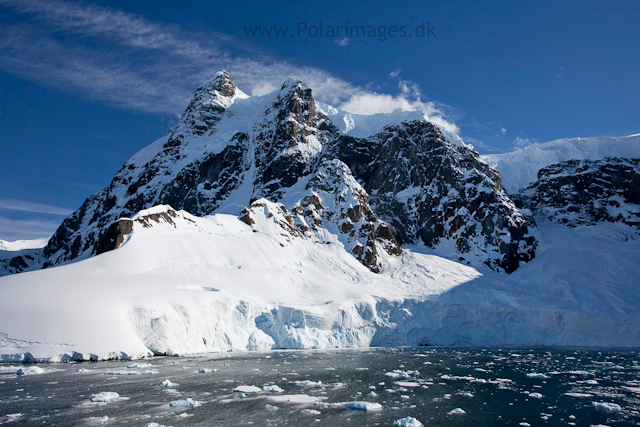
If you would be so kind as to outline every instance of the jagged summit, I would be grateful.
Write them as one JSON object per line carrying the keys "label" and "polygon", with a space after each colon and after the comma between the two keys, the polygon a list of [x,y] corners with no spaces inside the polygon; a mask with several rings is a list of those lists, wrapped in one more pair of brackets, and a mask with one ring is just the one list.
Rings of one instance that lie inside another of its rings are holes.
{"label": "jagged summit", "polygon": [[206,133],[210,134],[215,130],[215,126],[222,118],[226,109],[230,107],[236,99],[247,99],[249,96],[236,87],[232,81],[229,73],[223,70],[217,73],[214,78],[201,86],[196,90],[195,94],[181,118],[177,126],[173,128],[173,133],[177,136],[186,134],[200,136]]}
{"label": "jagged summit", "polygon": [[287,77],[283,83],[281,87],[281,90],[286,90],[290,88],[294,88],[298,86],[303,87],[306,89],[308,88],[306,84],[300,80],[292,77]]}

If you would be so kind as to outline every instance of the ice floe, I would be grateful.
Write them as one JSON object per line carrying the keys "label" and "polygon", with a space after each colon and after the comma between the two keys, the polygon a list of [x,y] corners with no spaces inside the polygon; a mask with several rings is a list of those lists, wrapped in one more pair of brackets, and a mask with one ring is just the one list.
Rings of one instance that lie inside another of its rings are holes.
{"label": "ice floe", "polygon": [[420,427],[424,425],[418,420],[412,417],[408,416],[408,417],[394,421],[394,426],[397,427]]}
{"label": "ice floe", "polygon": [[243,385],[235,387],[234,387],[233,391],[235,392],[244,393],[255,393],[260,392],[263,390],[261,388],[254,386]]}
{"label": "ice floe", "polygon": [[22,367],[17,370],[16,375],[34,375],[47,373],[44,369],[37,366],[32,366],[30,367]]}
{"label": "ice floe", "polygon": [[378,403],[372,402],[354,401],[356,402],[348,402],[344,403],[344,406],[351,409],[369,411],[375,411],[382,410],[382,405]]}
{"label": "ice floe", "polygon": [[185,408],[193,408],[201,405],[202,403],[191,398],[187,398],[187,399],[172,401],[168,404],[172,407]]}

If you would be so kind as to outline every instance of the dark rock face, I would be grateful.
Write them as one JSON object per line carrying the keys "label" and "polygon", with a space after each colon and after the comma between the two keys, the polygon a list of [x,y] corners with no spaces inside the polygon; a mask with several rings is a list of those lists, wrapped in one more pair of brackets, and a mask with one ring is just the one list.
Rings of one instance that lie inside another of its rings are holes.
{"label": "dark rock face", "polygon": [[42,256],[42,248],[38,249],[27,249],[19,251],[0,251],[0,277],[2,276],[19,273],[28,269],[33,265],[41,262]]}
{"label": "dark rock face", "polygon": [[607,158],[603,160],[590,161],[586,160],[572,160],[548,166],[538,171],[538,180],[521,191],[522,204],[529,208],[540,218],[573,227],[580,225],[590,225],[600,222],[620,222],[640,228],[640,159]]}
{"label": "dark rock face", "polygon": [[420,242],[432,248],[448,245],[460,258],[471,261],[479,255],[489,267],[512,272],[522,263],[533,258],[536,245],[535,239],[529,235],[527,223],[503,189],[499,173],[481,160],[478,153],[466,147],[455,146],[448,142],[436,126],[423,120],[388,126],[381,132],[365,140],[342,136],[331,153],[344,161],[371,196],[371,205],[380,217],[389,222],[398,232],[401,242],[415,244]]}
{"label": "dark rock face", "polygon": [[[319,238],[322,228],[335,235],[358,260],[374,271],[380,270],[381,253],[400,254],[400,243],[423,243],[446,256],[471,262],[483,262],[492,268],[509,272],[534,256],[535,241],[528,233],[526,221],[503,190],[498,173],[483,162],[474,150],[449,143],[436,126],[423,120],[387,126],[382,132],[363,140],[342,135],[326,116],[317,110],[311,90],[299,81],[287,80],[278,92],[249,100],[231,81],[227,72],[221,72],[211,81],[200,87],[177,125],[163,138],[133,156],[118,173],[108,187],[88,198],[78,210],[65,219],[43,251],[43,266],[48,267],[115,248],[123,242],[127,222],[119,221],[158,204],[166,204],[199,216],[220,212],[237,214],[249,205],[240,218],[251,225],[251,202],[265,198],[271,202],[284,202],[289,210],[284,217],[303,238]],[[245,102],[238,109],[230,108],[236,100]],[[29,269],[37,265],[26,261]]]}
{"label": "dark rock face", "polygon": [[129,219],[121,219],[109,226],[100,236],[95,248],[96,254],[100,254],[106,252],[116,249],[122,245],[125,240],[125,236],[129,235],[133,230],[133,221]]}
{"label": "dark rock face", "polygon": [[305,188],[312,193],[306,197],[293,209],[297,216],[296,222],[301,228],[307,227],[314,232],[321,228],[332,230],[336,230],[346,248],[363,264],[376,273],[381,269],[381,261],[379,253],[382,249],[390,255],[398,255],[403,252],[396,239],[396,231],[388,224],[377,217],[369,204],[369,196],[362,186],[355,180],[346,164],[338,160],[325,160]]}
{"label": "dark rock face", "polygon": [[276,201],[282,193],[281,189],[288,188],[297,182],[300,177],[311,172],[322,149],[329,139],[326,133],[318,130],[319,119],[316,112],[315,101],[309,88],[290,79],[286,81],[276,99],[264,112],[262,120],[253,127],[255,138],[255,162],[256,170],[253,195],[254,199],[265,197]]}
{"label": "dark rock face", "polygon": [[326,230],[335,235],[360,262],[374,272],[378,272],[382,267],[382,252],[397,256],[403,252],[395,237],[395,230],[385,222],[378,219],[368,204],[368,195],[352,176],[347,166],[339,160],[325,160],[311,178],[305,187],[306,192],[289,210],[281,203],[273,203],[264,198],[256,200],[240,214],[240,219],[258,231],[264,222],[259,217],[270,219],[282,230],[281,235],[286,236],[288,242],[292,238],[308,238],[320,243],[333,243],[327,237]]}

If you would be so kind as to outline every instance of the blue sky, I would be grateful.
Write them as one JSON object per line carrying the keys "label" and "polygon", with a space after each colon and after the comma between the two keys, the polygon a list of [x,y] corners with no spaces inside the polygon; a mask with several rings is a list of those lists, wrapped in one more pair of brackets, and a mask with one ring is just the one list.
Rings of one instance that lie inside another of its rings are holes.
{"label": "blue sky", "polygon": [[[363,112],[421,107],[438,121],[454,128],[481,153],[502,152],[530,144],[566,137],[617,136],[640,133],[640,2],[493,1],[331,2],[230,2],[84,1],[0,0],[0,227],[0,239],[34,238],[49,235],[69,212],[79,207],[87,196],[105,186],[129,156],[166,133],[185,108],[195,89],[221,69],[227,69],[238,86],[249,94],[261,94],[278,86],[287,76],[300,78],[313,88],[317,99]],[[309,30],[297,34],[299,28],[357,25],[390,31],[393,25],[413,34],[424,21],[432,30],[428,37],[312,37]],[[245,28],[259,26],[288,28],[287,37],[247,37]]]}

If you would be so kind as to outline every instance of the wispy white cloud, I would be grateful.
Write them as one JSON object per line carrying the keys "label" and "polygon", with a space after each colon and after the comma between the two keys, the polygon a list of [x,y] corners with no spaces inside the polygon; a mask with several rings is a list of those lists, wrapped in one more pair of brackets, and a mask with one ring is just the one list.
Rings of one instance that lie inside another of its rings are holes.
{"label": "wispy white cloud", "polygon": [[402,71],[401,69],[396,69],[389,74],[391,78],[398,80],[398,86],[400,93],[395,95],[383,94],[369,90],[363,91],[358,91],[351,95],[349,99],[341,104],[339,108],[358,114],[369,115],[379,113],[389,113],[393,112],[422,110],[426,115],[430,121],[438,125],[451,132],[459,134],[460,130],[450,118],[445,114],[444,110],[446,106],[438,104],[434,102],[425,102],[421,100],[422,95],[419,85],[412,81],[400,79],[399,76]]}
{"label": "wispy white cloud", "polygon": [[454,133],[459,133],[460,129],[452,122],[446,119],[433,102],[422,102],[419,98],[412,100],[404,96],[394,96],[385,94],[371,93],[361,93],[353,96],[347,101],[340,106],[341,109],[358,114],[369,115],[379,113],[388,113],[402,111],[411,111],[420,110],[424,111],[430,121]]}
{"label": "wispy white cloud", "polygon": [[[80,94],[116,106],[143,112],[177,116],[184,110],[196,88],[222,69],[229,71],[235,83],[246,92],[258,96],[279,87],[288,76],[302,80],[311,88],[318,99],[343,108],[353,107],[359,112],[369,113],[421,109],[452,129],[457,128],[438,103],[421,101],[418,86],[411,82],[400,82],[400,93],[393,95],[377,93],[342,80],[323,70],[275,60],[228,36],[211,32],[206,34],[190,32],[175,25],[155,22],[140,16],[86,3],[36,0],[0,0],[0,12],[13,17],[12,23],[0,25],[0,70],[46,85]],[[372,106],[364,107],[369,100]]]}
{"label": "wispy white cloud", "polygon": [[49,237],[53,234],[58,227],[59,223],[55,221],[41,220],[15,220],[3,217],[0,217],[0,239],[8,241],[23,240],[28,240]]}
{"label": "wispy white cloud", "polygon": [[20,200],[6,199],[0,199],[0,209],[9,210],[56,215],[67,216],[72,212],[70,209],[62,208],[55,206],[29,202]]}
{"label": "wispy white cloud", "polygon": [[530,146],[537,145],[538,143],[536,139],[523,138],[519,136],[517,136],[512,142],[512,146],[515,148],[525,148]]}
{"label": "wispy white cloud", "polygon": [[399,76],[399,75],[402,71],[402,69],[397,69],[391,72],[390,72],[389,76],[393,78],[395,78]]}
{"label": "wispy white cloud", "polygon": [[337,45],[342,47],[346,46],[350,44],[350,39],[346,37],[342,39],[336,39],[335,42]]}

